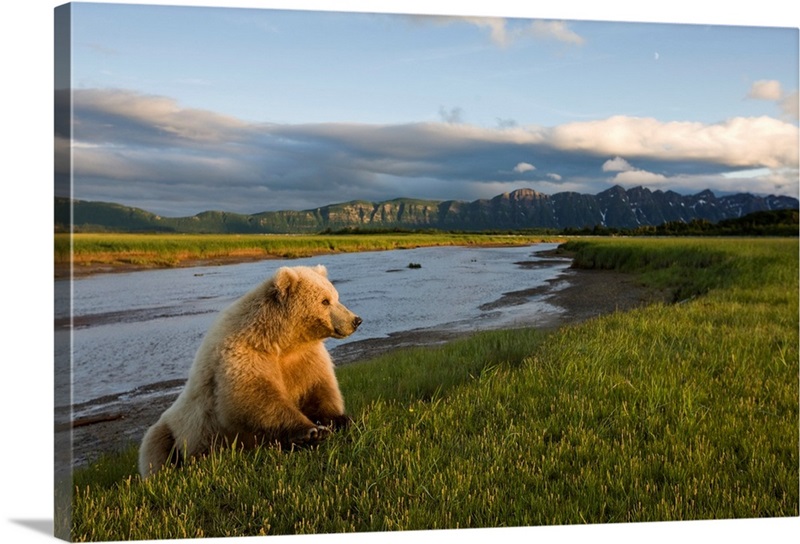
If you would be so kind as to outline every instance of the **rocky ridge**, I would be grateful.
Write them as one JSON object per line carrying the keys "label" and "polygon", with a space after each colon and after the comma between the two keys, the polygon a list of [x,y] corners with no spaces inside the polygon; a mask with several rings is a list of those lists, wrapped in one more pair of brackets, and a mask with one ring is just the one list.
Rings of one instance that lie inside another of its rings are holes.
{"label": "rocky ridge", "polygon": [[[759,196],[746,193],[718,197],[708,189],[694,195],[636,187],[628,190],[615,186],[595,195],[566,192],[549,195],[530,189],[522,189],[470,202],[454,200],[440,201],[402,198],[376,203],[361,200],[329,205],[313,209],[297,211],[272,211],[249,215],[215,211],[204,212],[190,217],[167,218],[138,209],[114,204],[74,200],[72,204],[75,227],[91,230],[98,227],[104,230],[185,232],[256,233],[307,233],[350,228],[361,229],[430,229],[475,231],[543,228],[556,229],[593,227],[626,228],[661,225],[666,222],[704,220],[713,223],[761,211],[798,208],[798,199],[786,196]],[[70,199],[56,198],[56,227],[69,224]]]}

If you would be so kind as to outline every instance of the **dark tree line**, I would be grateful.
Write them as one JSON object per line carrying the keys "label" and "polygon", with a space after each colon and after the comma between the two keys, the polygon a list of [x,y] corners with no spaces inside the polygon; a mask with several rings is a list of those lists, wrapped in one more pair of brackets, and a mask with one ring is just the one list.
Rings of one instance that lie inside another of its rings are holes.
{"label": "dark tree line", "polygon": [[758,211],[739,218],[722,220],[716,223],[701,219],[695,219],[689,222],[677,221],[667,222],[657,226],[642,226],[635,228],[616,228],[599,225],[577,229],[573,228],[564,229],[562,233],[568,235],[594,235],[661,236],[798,236],[799,225],[798,220],[799,213],[797,209],[790,210]]}

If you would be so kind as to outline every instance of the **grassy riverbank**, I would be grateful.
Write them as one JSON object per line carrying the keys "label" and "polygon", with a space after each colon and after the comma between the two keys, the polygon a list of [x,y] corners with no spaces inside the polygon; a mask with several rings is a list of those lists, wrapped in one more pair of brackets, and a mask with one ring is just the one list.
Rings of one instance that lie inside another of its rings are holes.
{"label": "grassy riverbank", "polygon": [[658,304],[628,312],[612,314],[553,332],[505,331],[486,333],[440,347],[400,351],[339,369],[340,383],[356,425],[315,449],[290,453],[267,449],[248,452],[224,451],[143,482],[135,475],[135,451],[107,458],[76,475],[72,527],[75,540],[97,540],[447,528],[798,516],[798,250],[796,240],[747,239],[723,240],[602,239],[570,242],[578,267],[635,271],[643,282],[673,291],[676,304]]}
{"label": "grassy riverbank", "polygon": [[529,244],[559,238],[536,235],[465,234],[429,233],[394,233],[343,235],[291,235],[119,234],[97,234],[80,233],[72,235],[72,244],[68,234],[56,234],[54,244],[55,267],[57,271],[67,269],[71,262],[77,274],[99,270],[118,270],[174,267],[195,264],[199,262],[227,262],[274,258],[291,258],[306,257],[320,254],[414,248],[428,246],[459,245],[514,245]]}

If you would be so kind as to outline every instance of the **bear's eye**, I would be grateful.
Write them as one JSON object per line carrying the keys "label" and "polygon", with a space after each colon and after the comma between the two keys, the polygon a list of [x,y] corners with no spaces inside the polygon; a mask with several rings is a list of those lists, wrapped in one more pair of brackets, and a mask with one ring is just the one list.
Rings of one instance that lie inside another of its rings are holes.
{"label": "bear's eye", "polygon": [[330,300],[326,298],[322,300],[322,304],[325,306],[329,306],[330,304]]}

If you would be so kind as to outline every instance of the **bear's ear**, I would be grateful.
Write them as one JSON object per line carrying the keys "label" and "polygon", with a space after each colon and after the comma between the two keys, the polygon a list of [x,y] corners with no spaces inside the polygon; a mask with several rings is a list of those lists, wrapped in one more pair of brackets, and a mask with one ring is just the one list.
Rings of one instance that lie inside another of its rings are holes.
{"label": "bear's ear", "polygon": [[273,278],[273,283],[278,296],[279,301],[283,302],[287,299],[289,295],[294,289],[299,279],[298,273],[293,269],[289,267],[280,267]]}
{"label": "bear's ear", "polygon": [[324,277],[327,278],[328,276],[326,267],[323,265],[317,265],[313,267],[312,266],[312,270]]}

